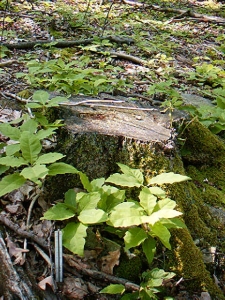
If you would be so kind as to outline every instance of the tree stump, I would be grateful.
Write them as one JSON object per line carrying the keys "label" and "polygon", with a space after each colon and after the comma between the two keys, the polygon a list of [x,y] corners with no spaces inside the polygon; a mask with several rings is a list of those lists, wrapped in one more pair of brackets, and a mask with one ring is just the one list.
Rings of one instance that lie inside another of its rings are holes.
{"label": "tree stump", "polygon": [[[74,166],[88,175],[90,179],[105,177],[118,170],[117,161],[142,170],[147,178],[163,172],[172,172],[190,175],[194,181],[172,185],[167,189],[184,214],[183,216],[188,229],[172,230],[172,237],[173,251],[166,251],[166,266],[184,278],[188,287],[192,292],[208,290],[213,299],[225,299],[221,291],[212,279],[206,268],[201,251],[196,245],[196,240],[203,241],[204,247],[218,243],[218,233],[223,231],[215,219],[209,205],[205,201],[204,191],[195,181],[195,174],[193,170],[201,172],[201,166],[205,171],[214,166],[215,170],[219,165],[225,166],[225,148],[223,143],[207,129],[197,121],[184,124],[182,137],[184,144],[180,152],[176,132],[170,129],[170,123],[176,121],[181,124],[187,116],[177,112],[173,113],[172,120],[169,113],[163,115],[160,110],[152,107],[147,103],[142,104],[128,101],[122,97],[118,97],[112,104],[108,100],[97,102],[90,98],[72,98],[70,105],[59,109],[59,116],[64,119],[66,127],[59,132],[59,148],[66,156],[66,162]],[[57,176],[55,180],[51,180],[51,185],[57,187],[52,189],[51,197],[58,198],[68,189],[78,185],[76,177],[69,175],[65,177]],[[210,161],[211,156],[216,157],[216,162]],[[222,202],[222,198],[217,197],[217,204]],[[77,104],[84,101],[83,105]],[[120,104],[120,100],[125,101]]]}

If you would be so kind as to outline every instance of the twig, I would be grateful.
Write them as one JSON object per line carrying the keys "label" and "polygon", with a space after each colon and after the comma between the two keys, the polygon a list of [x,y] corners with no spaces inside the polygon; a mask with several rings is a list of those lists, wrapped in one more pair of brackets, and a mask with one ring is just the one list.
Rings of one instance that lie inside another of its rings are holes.
{"label": "twig", "polygon": [[27,103],[28,101],[28,100],[23,98],[11,93],[7,92],[0,92],[0,93],[3,97],[8,98],[4,96],[8,96],[15,99],[16,100],[23,103]]}
{"label": "twig", "polygon": [[39,246],[34,243],[32,243],[32,244],[37,252],[38,252],[47,263],[52,269],[52,263],[50,258]]}
{"label": "twig", "polygon": [[18,61],[13,59],[14,60],[9,60],[0,62],[0,67],[5,67],[10,65],[14,63],[18,63]]}
{"label": "twig", "polygon": [[34,233],[27,231],[24,230],[19,227],[20,226],[14,223],[5,215],[1,213],[0,216],[0,222],[15,232],[22,237],[24,237],[30,239],[42,247],[46,250],[48,250],[48,245],[44,239],[35,235]]}
{"label": "twig", "polygon": [[75,106],[88,104],[91,105],[93,105],[89,102],[95,102],[93,103],[97,102],[97,103],[101,102],[106,103],[106,102],[115,103],[122,103],[126,101],[122,100],[108,100],[92,99],[86,99],[88,100],[84,100],[77,102],[63,102],[58,104],[62,105]]}

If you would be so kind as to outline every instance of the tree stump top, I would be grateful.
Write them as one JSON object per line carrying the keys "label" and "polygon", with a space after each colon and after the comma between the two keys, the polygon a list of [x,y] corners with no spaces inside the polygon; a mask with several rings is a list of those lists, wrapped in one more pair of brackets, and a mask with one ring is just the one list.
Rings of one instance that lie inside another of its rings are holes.
{"label": "tree stump top", "polygon": [[170,129],[167,128],[170,123],[169,116],[166,114],[161,114],[159,108],[154,108],[148,105],[142,104],[132,101],[122,100],[123,97],[118,98],[118,101],[114,100],[111,101],[106,99],[105,100],[87,97],[76,97],[71,99],[64,107],[62,116],[69,130],[75,133],[88,133],[86,132],[115,136],[120,136],[146,142],[153,141],[163,142],[168,140],[171,136]]}

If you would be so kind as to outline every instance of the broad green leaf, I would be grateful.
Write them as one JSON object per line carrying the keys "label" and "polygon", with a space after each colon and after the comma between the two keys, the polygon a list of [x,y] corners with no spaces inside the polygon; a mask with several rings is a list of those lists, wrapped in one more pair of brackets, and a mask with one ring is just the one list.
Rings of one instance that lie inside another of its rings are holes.
{"label": "broad green leaf", "polygon": [[187,176],[182,175],[173,173],[174,172],[170,172],[168,173],[163,173],[154,177],[151,180],[150,178],[149,184],[156,184],[160,185],[165,184],[170,184],[184,181],[191,180],[191,178]]}
{"label": "broad green leaf", "polygon": [[[105,194],[105,197],[102,195],[101,199],[98,204],[98,208],[100,208],[109,213],[110,213],[113,208],[120,203],[122,203],[125,199],[125,190],[115,190],[117,191],[113,192],[110,194],[109,195]],[[114,190],[115,189],[111,190],[114,191]]]}
{"label": "broad green leaf", "polygon": [[139,291],[138,291],[136,292],[135,292],[123,295],[121,299],[120,297],[120,300],[137,300],[139,297]]}
{"label": "broad green leaf", "polygon": [[37,132],[36,137],[40,140],[42,140],[48,137],[53,136],[51,135],[55,133],[55,128],[49,128],[47,129],[42,129]]}
{"label": "broad green leaf", "polygon": [[10,168],[7,166],[0,165],[0,176],[2,174]]}
{"label": "broad green leaf", "polygon": [[111,214],[109,218],[109,225],[111,225],[111,224],[115,227],[126,227],[143,224],[142,223],[142,217],[144,214],[144,210],[138,205],[132,202],[123,202],[114,207]]}
{"label": "broad green leaf", "polygon": [[166,192],[162,189],[160,187],[156,187],[156,186],[154,187],[149,187],[150,192],[154,195],[160,198],[165,198],[166,194]]}
{"label": "broad green leaf", "polygon": [[163,218],[167,219],[176,217],[180,215],[182,215],[182,213],[175,210],[169,209],[161,209],[157,211],[152,213],[150,216],[143,216],[142,219],[142,223],[148,223],[152,225],[159,221],[159,220]]}
{"label": "broad green leaf", "polygon": [[131,248],[138,246],[145,241],[148,236],[146,232],[141,228],[137,227],[133,227],[135,228],[130,228],[126,233],[124,237],[125,245],[125,250],[129,250]]}
{"label": "broad green leaf", "polygon": [[38,102],[42,104],[43,105],[44,105],[48,102],[49,98],[49,93],[45,91],[41,90],[34,92],[33,96],[32,97],[35,102]]}
{"label": "broad green leaf", "polygon": [[[158,300],[158,298],[155,294],[153,289],[149,289],[148,287],[144,288],[140,288],[139,296],[141,300]],[[157,292],[159,291],[154,291]]]}
{"label": "broad green leaf", "polygon": [[108,214],[103,211],[104,210],[98,209],[85,209],[84,211],[83,209],[78,217],[79,221],[83,223],[84,224],[96,224],[100,223],[105,222],[108,220]]}
{"label": "broad green leaf", "polygon": [[99,79],[94,82],[94,86],[97,87],[103,83],[107,82],[107,79],[100,78],[102,79]]}
{"label": "broad green leaf", "polygon": [[141,185],[143,184],[144,178],[142,172],[138,169],[134,169],[127,166],[123,164],[119,163],[117,163],[123,173],[127,175],[132,176],[137,179],[137,180],[140,184]]}
{"label": "broad green leaf", "polygon": [[152,234],[156,236],[157,236],[166,248],[171,249],[171,245],[169,241],[171,236],[170,232],[169,231],[164,225],[159,222],[158,222],[151,226],[151,236]]}
{"label": "broad green leaf", "polygon": [[141,190],[141,191],[139,195],[140,203],[140,205],[144,208],[148,215],[150,215],[154,209],[155,205],[156,207],[157,198],[151,193],[149,188],[145,187]]}
{"label": "broad green leaf", "polygon": [[54,152],[49,152],[51,153],[44,154],[38,157],[38,158],[35,163],[36,164],[47,164],[52,163],[58,160],[59,160],[64,157],[64,155],[60,153]]}
{"label": "broad green leaf", "polygon": [[157,211],[161,209],[174,209],[176,207],[176,203],[175,201],[168,198],[164,198],[166,199],[159,200],[156,205],[154,211]]}
{"label": "broad green leaf", "polygon": [[71,206],[75,208],[76,206],[76,194],[74,190],[73,189],[69,189],[65,194],[65,199],[64,203],[69,206]]}
{"label": "broad green leaf", "polygon": [[74,216],[75,214],[75,212],[70,209],[66,204],[62,203],[57,203],[56,205],[52,207],[44,213],[43,217],[39,219],[44,220],[44,219],[48,220],[65,220],[70,218]]}
{"label": "broad green leaf", "polygon": [[124,174],[114,173],[116,174],[112,174],[108,179],[107,177],[106,182],[109,182],[120,186],[133,187],[139,187],[143,184],[141,183],[140,183],[138,179],[132,176],[131,176]]}
{"label": "broad green leaf", "polygon": [[15,174],[5,176],[0,182],[0,197],[14,190],[19,188],[20,187],[25,183],[26,179],[18,173],[13,173]]}
{"label": "broad green leaf", "polygon": [[26,165],[29,163],[21,157],[17,157],[19,158],[12,156],[7,156],[5,157],[1,157],[0,160],[0,164],[3,165],[11,167],[20,167],[22,165]]}
{"label": "broad green leaf", "polygon": [[15,153],[20,151],[20,144],[18,143],[16,144],[11,144],[6,146],[5,149],[7,156],[11,156],[11,155],[15,154]]}
{"label": "broad green leaf", "polygon": [[[83,210],[93,209],[97,207],[97,205],[101,198],[101,194],[98,192],[93,192],[91,193],[80,193],[77,195],[77,199],[79,211],[80,213]],[[81,194],[83,196],[80,198]]]}
{"label": "broad green leaf", "polygon": [[6,123],[2,123],[1,125],[0,123],[0,131],[4,136],[8,137],[13,140],[18,141],[20,137],[21,133],[19,129],[10,125],[11,124]]}
{"label": "broad green leaf", "polygon": [[63,102],[67,102],[69,100],[65,97],[59,96],[52,98],[46,106],[47,107],[56,107],[60,104],[59,103]]}
{"label": "broad green leaf", "polygon": [[25,131],[29,131],[30,133],[34,133],[36,132],[38,127],[38,123],[32,119],[30,119],[28,120],[21,125],[20,128],[21,132]]}
{"label": "broad green leaf", "polygon": [[87,235],[86,231],[88,227],[85,225],[81,223],[76,223],[70,222],[72,223],[67,224],[65,228],[63,230],[63,245],[68,249],[75,254],[80,255],[78,256],[83,256],[84,251],[85,239]]}
{"label": "broad green leaf", "polygon": [[82,183],[84,188],[89,192],[93,191],[92,190],[92,186],[86,174],[82,172],[79,172],[80,179]]}
{"label": "broad green leaf", "polygon": [[92,191],[99,190],[103,185],[105,181],[105,178],[97,178],[99,179],[95,179],[91,181]]}
{"label": "broad green leaf", "polygon": [[36,161],[37,157],[40,152],[42,148],[42,146],[38,138],[33,134],[27,131],[25,131],[21,133],[20,142],[20,146],[22,153],[23,158],[32,164]]}
{"label": "broad green leaf", "polygon": [[49,169],[48,175],[53,176],[60,174],[64,174],[69,173],[73,174],[77,174],[80,172],[77,169],[70,165],[62,162],[60,163],[54,163],[48,166],[48,171]]}
{"label": "broad green leaf", "polygon": [[185,224],[181,219],[177,218],[173,218],[171,219],[161,219],[160,222],[161,223],[166,227],[169,229],[172,228],[187,228]]}
{"label": "broad green leaf", "polygon": [[110,284],[110,285],[101,290],[100,293],[111,294],[121,294],[125,292],[125,289],[124,285],[120,284]]}
{"label": "broad green leaf", "polygon": [[36,166],[24,168],[21,172],[20,174],[25,178],[30,180],[39,184],[40,182],[39,183],[38,179],[42,179],[48,174],[48,170],[45,165],[34,165]]}
{"label": "broad green leaf", "polygon": [[38,108],[42,108],[42,105],[38,103],[32,102],[30,102],[25,105],[27,108],[35,109]]}
{"label": "broad green leaf", "polygon": [[154,258],[154,256],[156,252],[156,243],[155,239],[150,236],[148,236],[148,238],[142,243],[142,247],[143,251],[145,254],[149,264],[151,264]]}

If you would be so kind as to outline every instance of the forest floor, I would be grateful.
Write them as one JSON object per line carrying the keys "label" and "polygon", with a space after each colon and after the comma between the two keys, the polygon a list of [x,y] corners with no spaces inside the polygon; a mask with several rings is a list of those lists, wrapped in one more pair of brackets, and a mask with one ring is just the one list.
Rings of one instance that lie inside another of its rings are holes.
{"label": "forest floor", "polygon": [[[225,33],[225,3],[213,0],[205,1],[186,0],[182,1],[165,1],[157,0],[140,2],[128,1],[98,1],[67,0],[51,2],[47,1],[0,1],[0,97],[1,103],[0,122],[12,121],[20,116],[22,109],[20,103],[31,97],[35,90],[56,91],[67,96],[72,94],[93,95],[99,96],[104,93],[113,96],[124,96],[132,100],[149,102],[150,106],[172,111],[182,106],[182,93],[198,95],[215,102],[215,107],[225,108]],[[61,292],[70,299],[111,299],[98,293],[99,289],[92,283],[73,282],[68,279]],[[29,206],[26,201],[18,206],[16,200],[5,197],[1,202],[1,208],[14,223],[24,227]],[[209,128],[222,135],[225,128],[225,115],[215,111],[210,114],[208,107],[196,110],[190,107],[190,111],[198,116]],[[52,223],[48,221],[40,223],[39,219],[46,207],[43,198],[33,210],[31,218],[32,231],[46,240],[52,232]],[[34,248],[29,257],[33,272],[41,286],[45,289],[45,283],[51,284],[41,251]],[[197,295],[190,295],[181,289],[176,295],[171,295],[176,299],[204,299]],[[8,243],[8,248],[22,246],[18,231],[12,238],[17,245]],[[88,268],[85,262],[81,262],[80,268]],[[23,198],[29,198],[29,190]],[[17,263],[21,263],[20,258]]]}

